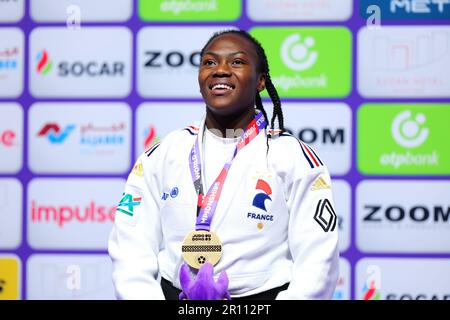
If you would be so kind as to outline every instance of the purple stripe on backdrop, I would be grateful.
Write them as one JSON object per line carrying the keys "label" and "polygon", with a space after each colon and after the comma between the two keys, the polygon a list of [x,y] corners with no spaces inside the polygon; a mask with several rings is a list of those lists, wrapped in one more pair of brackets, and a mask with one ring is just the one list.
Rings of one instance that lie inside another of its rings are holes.
{"label": "purple stripe on backdrop", "polygon": [[[23,203],[22,243],[17,250],[1,250],[0,253],[15,253],[22,259],[22,281],[21,292],[23,300],[27,298],[26,285],[27,276],[26,271],[26,264],[29,257],[32,253],[93,254],[99,253],[106,254],[105,250],[88,251],[78,250],[35,250],[30,247],[27,241],[27,185],[32,178],[39,177],[81,177],[106,178],[110,177],[127,179],[127,174],[119,175],[72,175],[68,174],[48,175],[33,174],[28,167],[28,111],[30,106],[37,101],[43,102],[48,101],[58,102],[75,101],[79,102],[90,101],[122,101],[130,105],[132,112],[132,129],[136,127],[136,110],[138,105],[145,101],[158,102],[172,102],[179,101],[204,103],[198,99],[180,99],[160,98],[146,99],[139,96],[136,89],[136,34],[144,26],[222,26],[235,25],[247,30],[255,26],[345,26],[350,29],[353,35],[352,44],[352,89],[349,96],[342,99],[318,99],[284,99],[285,101],[300,102],[343,102],[349,105],[352,111],[352,153],[350,170],[346,175],[332,177],[343,179],[351,185],[352,205],[351,215],[350,246],[341,256],[349,261],[351,268],[351,285],[350,290],[351,298],[355,299],[355,266],[358,260],[364,257],[371,257],[450,258],[450,254],[410,254],[362,253],[356,246],[356,236],[355,232],[356,216],[355,208],[356,204],[355,193],[356,186],[361,180],[370,179],[374,180],[385,179],[449,180],[450,176],[372,176],[362,175],[356,168],[356,134],[357,130],[356,114],[357,110],[362,103],[373,102],[381,103],[394,102],[441,102],[450,103],[450,99],[435,98],[425,99],[364,99],[357,93],[357,75],[356,71],[357,63],[357,54],[356,39],[358,30],[365,25],[365,20],[359,16],[359,2],[354,0],[354,8],[352,17],[345,22],[306,22],[302,23],[286,22],[253,22],[246,15],[246,1],[243,0],[242,16],[235,22],[198,22],[164,23],[158,22],[152,23],[141,21],[137,14],[137,0],[133,0],[133,15],[127,22],[113,23],[86,23],[82,26],[126,26],[133,32],[132,67],[132,89],[129,95],[123,99],[90,99],[45,99],[39,100],[31,96],[28,87],[29,76],[28,71],[28,44],[29,35],[32,29],[39,26],[64,26],[66,23],[36,23],[31,20],[29,9],[29,0],[25,0],[25,17],[18,23],[1,24],[2,27],[18,27],[24,31],[25,36],[24,59],[24,91],[18,99],[0,99],[0,102],[18,101],[24,109],[24,124],[23,167],[17,175],[1,174],[0,177],[17,177],[21,182],[24,190]],[[382,25],[441,25],[450,22],[442,21],[402,20],[382,21]],[[130,169],[134,162],[135,144],[131,144]],[[132,141],[136,141],[135,130],[132,130]]]}

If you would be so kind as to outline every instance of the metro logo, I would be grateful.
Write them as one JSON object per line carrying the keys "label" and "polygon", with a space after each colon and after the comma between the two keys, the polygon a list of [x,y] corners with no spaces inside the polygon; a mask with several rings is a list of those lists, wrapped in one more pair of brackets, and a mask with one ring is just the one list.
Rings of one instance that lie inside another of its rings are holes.
{"label": "metro logo", "polygon": [[34,199],[31,204],[31,220],[33,223],[48,222],[54,222],[61,228],[67,223],[74,221],[82,223],[103,223],[109,221],[114,221],[115,207],[108,207],[96,204],[95,201],[90,201],[88,205],[84,207],[76,205],[59,206],[43,205],[38,204]]}
{"label": "metro logo", "polygon": [[60,126],[56,123],[49,123],[44,125],[37,135],[40,137],[47,137],[47,138],[51,143],[56,144],[60,144],[65,141],[68,136],[76,127],[74,124],[67,125],[64,129],[65,130],[61,130]]}
{"label": "metro logo", "polygon": [[367,8],[372,5],[378,6],[381,10],[382,18],[390,20],[391,19],[449,19],[450,11],[450,0],[360,0],[360,13],[364,18],[368,18]]}
{"label": "metro logo", "polygon": [[358,111],[357,159],[360,171],[367,174],[450,174],[450,151],[445,137],[450,137],[450,104],[364,104]]}
{"label": "metro logo", "polygon": [[340,27],[303,28],[285,27],[256,27],[249,32],[260,41],[266,52],[271,68],[271,77],[280,95],[286,97],[343,97],[349,94],[351,87],[351,34],[348,29]]}

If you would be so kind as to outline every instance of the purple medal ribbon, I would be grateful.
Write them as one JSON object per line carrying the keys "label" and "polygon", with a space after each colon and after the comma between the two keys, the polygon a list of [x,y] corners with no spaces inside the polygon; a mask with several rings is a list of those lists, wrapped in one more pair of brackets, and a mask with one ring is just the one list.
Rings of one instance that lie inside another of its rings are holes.
{"label": "purple medal ribbon", "polygon": [[201,179],[201,161],[198,135],[189,155],[189,164],[194,187],[198,196],[197,211],[196,230],[204,230],[209,231],[212,219],[214,215],[228,172],[234,159],[239,151],[253,140],[266,126],[266,121],[264,118],[262,113],[260,111],[250,123],[245,131],[241,136],[230,160],[226,162],[222,170],[209,189],[205,197],[203,194],[203,185]]}

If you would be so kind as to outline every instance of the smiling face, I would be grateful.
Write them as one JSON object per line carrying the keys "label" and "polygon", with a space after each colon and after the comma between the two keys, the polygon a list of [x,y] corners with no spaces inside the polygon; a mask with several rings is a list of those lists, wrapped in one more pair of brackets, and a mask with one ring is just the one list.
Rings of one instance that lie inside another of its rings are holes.
{"label": "smiling face", "polygon": [[263,73],[258,71],[258,57],[252,43],[248,40],[236,34],[229,33],[217,37],[206,47],[201,61],[198,79],[201,93],[209,110],[215,114],[227,116],[232,115],[239,115],[250,108],[254,108],[256,92],[263,90],[265,79]]}

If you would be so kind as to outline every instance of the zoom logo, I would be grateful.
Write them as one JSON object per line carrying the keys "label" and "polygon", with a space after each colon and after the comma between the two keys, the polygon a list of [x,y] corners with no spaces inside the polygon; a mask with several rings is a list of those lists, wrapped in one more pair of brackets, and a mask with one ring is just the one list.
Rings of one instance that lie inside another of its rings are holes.
{"label": "zoom logo", "polygon": [[363,217],[363,221],[370,222],[382,222],[383,220],[387,220],[391,222],[401,222],[405,220],[420,222],[431,221],[437,223],[441,222],[446,223],[450,221],[450,206],[441,206],[437,205],[429,207],[424,205],[419,205],[407,208],[398,205],[394,205],[385,207],[381,205],[365,205],[363,209],[367,209],[367,214]]}
{"label": "zoom logo", "polygon": [[291,69],[297,71],[301,71],[306,70],[313,66],[317,60],[318,56],[318,52],[312,50],[315,44],[315,40],[312,36],[307,36],[303,40],[299,34],[292,34],[286,38],[282,44],[280,53],[284,64]]}
{"label": "zoom logo", "polygon": [[427,138],[429,133],[428,128],[423,128],[422,126],[426,120],[426,116],[422,113],[418,113],[413,119],[411,110],[407,110],[398,114],[394,119],[392,123],[391,129],[392,135],[395,141],[400,145],[407,148],[414,148],[419,146],[423,144]]}
{"label": "zoom logo", "polygon": [[196,51],[185,55],[181,52],[175,51],[164,54],[160,51],[146,51],[145,55],[147,58],[144,63],[144,67],[149,67],[158,68],[163,67],[164,63],[168,66],[174,68],[183,66],[186,62],[193,67],[199,67],[200,63],[200,52]]}

